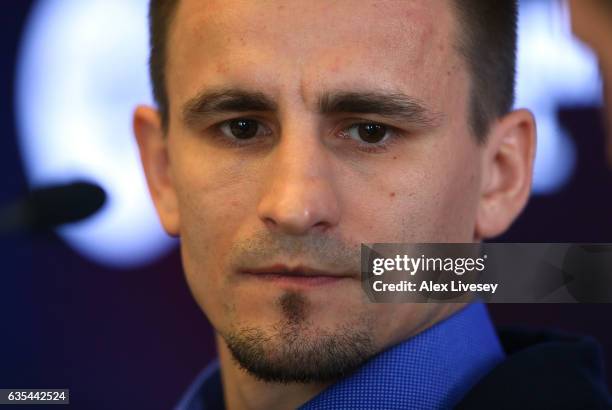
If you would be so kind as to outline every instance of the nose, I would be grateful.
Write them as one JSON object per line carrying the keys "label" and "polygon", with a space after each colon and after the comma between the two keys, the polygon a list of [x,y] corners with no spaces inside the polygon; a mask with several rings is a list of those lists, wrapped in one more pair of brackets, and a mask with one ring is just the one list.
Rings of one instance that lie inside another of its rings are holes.
{"label": "nose", "polygon": [[292,235],[305,235],[317,231],[324,232],[337,225],[340,217],[338,198],[335,188],[331,161],[332,159],[321,142],[313,138],[288,138],[282,138],[272,156],[268,174],[269,178],[257,208],[258,216],[270,230]]}

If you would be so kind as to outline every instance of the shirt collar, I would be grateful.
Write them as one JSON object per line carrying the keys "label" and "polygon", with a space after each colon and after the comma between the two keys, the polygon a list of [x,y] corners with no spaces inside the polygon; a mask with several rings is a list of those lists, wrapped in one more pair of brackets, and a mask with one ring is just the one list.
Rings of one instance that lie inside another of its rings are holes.
{"label": "shirt collar", "polygon": [[[338,409],[443,409],[450,408],[460,400],[478,380],[504,359],[504,353],[485,306],[481,303],[473,303],[421,333],[378,354],[370,359],[352,375],[334,384],[303,405],[299,410]],[[189,388],[176,409],[181,410],[223,410],[223,399],[219,365],[216,360],[200,374]]]}

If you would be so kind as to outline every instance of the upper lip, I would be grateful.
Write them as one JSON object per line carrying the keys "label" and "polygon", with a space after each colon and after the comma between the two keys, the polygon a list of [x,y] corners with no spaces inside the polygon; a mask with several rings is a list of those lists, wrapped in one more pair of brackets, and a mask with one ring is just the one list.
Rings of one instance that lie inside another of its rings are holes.
{"label": "upper lip", "polygon": [[316,276],[339,277],[344,277],[355,276],[347,272],[334,272],[315,268],[305,265],[300,265],[290,266],[283,264],[275,264],[269,266],[254,268],[247,268],[240,271],[241,273],[252,274],[279,274],[291,276],[291,275],[298,276]]}

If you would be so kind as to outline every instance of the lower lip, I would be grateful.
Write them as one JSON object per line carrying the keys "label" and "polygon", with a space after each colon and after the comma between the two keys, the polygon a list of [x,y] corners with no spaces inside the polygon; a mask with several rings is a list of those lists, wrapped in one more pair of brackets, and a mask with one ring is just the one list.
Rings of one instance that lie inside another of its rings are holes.
{"label": "lower lip", "polygon": [[253,277],[272,283],[279,285],[307,287],[316,287],[334,284],[348,278],[346,277],[320,276],[282,275],[284,274],[264,273],[259,273],[257,274],[249,274],[249,276]]}

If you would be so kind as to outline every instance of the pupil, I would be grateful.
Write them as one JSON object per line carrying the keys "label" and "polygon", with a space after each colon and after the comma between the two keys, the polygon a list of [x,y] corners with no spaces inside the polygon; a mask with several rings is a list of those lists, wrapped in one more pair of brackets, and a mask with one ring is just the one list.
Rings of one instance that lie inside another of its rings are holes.
{"label": "pupil", "polygon": [[257,125],[255,121],[251,120],[235,120],[230,123],[230,128],[234,137],[241,139],[246,139],[251,138],[256,135],[257,129]]}
{"label": "pupil", "polygon": [[382,125],[378,124],[361,124],[358,129],[360,138],[364,141],[370,143],[375,143],[379,142],[383,140],[386,134],[386,127]]}

